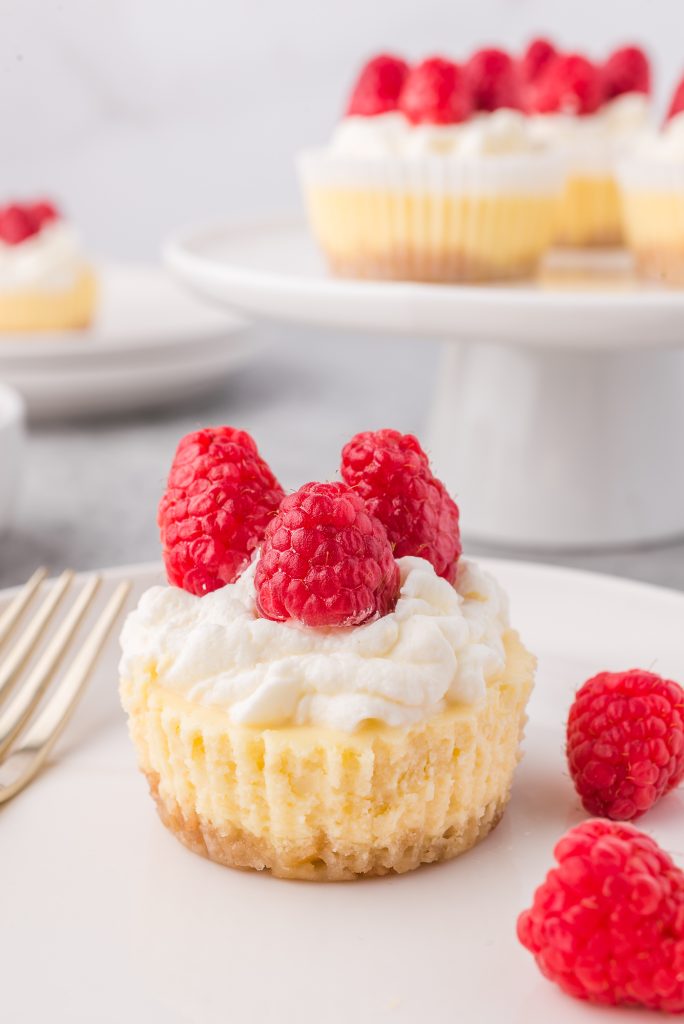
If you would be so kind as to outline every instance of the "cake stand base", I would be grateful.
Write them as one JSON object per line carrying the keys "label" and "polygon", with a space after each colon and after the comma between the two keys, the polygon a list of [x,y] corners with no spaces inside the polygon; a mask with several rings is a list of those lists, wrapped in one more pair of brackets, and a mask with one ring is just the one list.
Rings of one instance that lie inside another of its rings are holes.
{"label": "cake stand base", "polygon": [[585,548],[648,543],[684,534],[684,352],[663,350],[628,352],[526,348],[478,342],[446,344],[429,432],[434,467],[461,505],[463,532],[474,538],[499,545],[538,548]]}

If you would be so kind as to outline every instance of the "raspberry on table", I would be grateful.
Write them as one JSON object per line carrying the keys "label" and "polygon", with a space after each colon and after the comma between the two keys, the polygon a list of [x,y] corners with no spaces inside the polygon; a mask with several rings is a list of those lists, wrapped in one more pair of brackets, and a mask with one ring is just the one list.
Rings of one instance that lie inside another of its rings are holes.
{"label": "raspberry on table", "polygon": [[257,606],[262,617],[278,621],[293,620],[312,627],[353,626],[386,614],[394,608],[399,592],[399,571],[383,524],[369,512],[363,499],[345,484],[311,482],[285,498],[267,528],[255,574]]}
{"label": "raspberry on table", "polygon": [[626,46],[618,49],[611,54],[603,65],[602,71],[604,100],[607,101],[630,92],[637,92],[649,95],[651,88],[651,72],[648,58],[642,49],[636,46]]}
{"label": "raspberry on table", "polygon": [[579,690],[571,707],[567,724],[567,754],[569,770],[584,807],[589,813],[619,820],[631,820],[641,815],[684,779],[684,689],[677,683],[663,678],[651,672],[635,669],[625,672],[603,672],[589,679]]}
{"label": "raspberry on table", "polygon": [[397,109],[400,95],[409,71],[409,66],[403,59],[389,54],[381,54],[374,57],[365,64],[361,71],[352,91],[346,111],[346,116],[374,116]]}
{"label": "raspberry on table", "polygon": [[519,69],[511,56],[501,49],[487,48],[475,52],[466,63],[466,74],[474,111],[490,112],[504,107],[514,109],[522,109],[521,82]]}
{"label": "raspberry on table", "polygon": [[234,581],[248,563],[259,544],[284,495],[283,490],[266,463],[260,456],[255,443],[248,433],[226,426],[197,430],[185,436],[179,443],[169,475],[167,488],[159,504],[158,517],[165,565],[170,583],[196,595],[202,595]]}
{"label": "raspberry on table", "polygon": [[363,497],[370,512],[384,524],[396,558],[410,555],[424,558],[432,564],[438,574],[453,584],[461,551],[458,507],[439,480],[432,474],[427,456],[414,435],[404,435],[394,430],[386,429],[375,432],[363,432],[356,435],[343,449],[341,467],[342,478]]}
{"label": "raspberry on table", "polygon": [[629,825],[594,819],[573,828],[557,843],[554,853],[557,864],[536,891],[532,906],[521,914],[516,925],[519,942],[533,953],[541,972],[573,997],[602,1005],[639,1006],[671,1013],[684,1013],[684,874],[654,840]]}
{"label": "raspberry on table", "polygon": [[399,98],[399,108],[412,124],[454,124],[466,120],[472,112],[472,100],[463,69],[452,61],[439,57],[432,57],[411,68]]}

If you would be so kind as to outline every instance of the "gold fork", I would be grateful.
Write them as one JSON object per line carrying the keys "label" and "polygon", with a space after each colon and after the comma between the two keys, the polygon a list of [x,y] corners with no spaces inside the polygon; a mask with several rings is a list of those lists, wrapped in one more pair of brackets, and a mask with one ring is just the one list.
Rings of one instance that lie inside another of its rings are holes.
{"label": "gold fork", "polygon": [[[58,578],[10,650],[0,662],[0,805],[19,793],[35,776],[64,728],[86,686],[98,657],[121,611],[131,585],[127,580],[118,584],[77,652],[37,716],[31,720],[85,615],[92,605],[101,582],[101,577],[94,575],[87,576],[80,591],[52,636],[45,641],[46,630],[65,597],[74,579],[74,572],[68,569]],[[0,616],[0,646],[10,639],[29,604],[40,590],[47,573],[42,567],[34,573]],[[44,646],[10,703],[6,703],[32,656],[44,642]]]}

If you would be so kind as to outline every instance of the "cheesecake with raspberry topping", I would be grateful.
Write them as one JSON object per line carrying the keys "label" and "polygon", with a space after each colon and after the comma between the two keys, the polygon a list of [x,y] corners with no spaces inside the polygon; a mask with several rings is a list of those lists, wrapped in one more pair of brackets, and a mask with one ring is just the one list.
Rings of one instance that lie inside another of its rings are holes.
{"label": "cheesecake with raspberry topping", "polygon": [[517,64],[502,50],[484,49],[462,64],[443,56],[430,57],[410,67],[400,58],[382,53],[368,62],[359,75],[343,118],[327,146],[306,151],[300,156],[299,169],[310,225],[332,271],[339,276],[412,280],[439,283],[520,279],[533,275],[552,238],[556,202],[563,185],[563,162],[529,131]]}
{"label": "cheesecake with raspberry topping", "polygon": [[510,793],[536,663],[509,624],[506,598],[495,581],[461,553],[457,506],[434,475],[416,438],[388,430],[359,434],[343,449],[342,482],[311,482],[285,497],[248,434],[227,427],[198,431],[181,442],[159,513],[166,564],[178,586],[156,586],[144,594],[122,632],[121,695],[139,760],[164,823],[190,849],[228,866],[266,870],[286,879],[339,880],[403,871],[458,855],[485,837],[500,819]]}
{"label": "cheesecake with raspberry topping", "polygon": [[0,208],[0,332],[34,332],[72,330],[85,327],[90,323],[95,301],[96,285],[94,273],[85,261],[77,234],[51,202],[42,200],[22,203],[15,202]]}
{"label": "cheesecake with raspberry topping", "polygon": [[[556,244],[573,247],[603,247],[620,245],[624,240],[622,213],[615,165],[621,156],[635,146],[648,129],[650,113],[651,74],[648,58],[639,47],[629,46],[618,48],[603,62],[596,62],[579,53],[548,52],[546,41],[534,40],[526,54],[530,68],[526,91],[526,107],[533,133],[566,156],[568,172],[564,191],[558,207],[554,240]],[[535,54],[544,56],[540,63],[535,66]]]}
{"label": "cheesecake with raspberry topping", "polygon": [[684,76],[675,88],[670,102],[665,123],[660,130],[644,138],[636,149],[620,161],[618,168],[627,244],[634,255],[638,273],[645,278],[678,287],[684,287]]}

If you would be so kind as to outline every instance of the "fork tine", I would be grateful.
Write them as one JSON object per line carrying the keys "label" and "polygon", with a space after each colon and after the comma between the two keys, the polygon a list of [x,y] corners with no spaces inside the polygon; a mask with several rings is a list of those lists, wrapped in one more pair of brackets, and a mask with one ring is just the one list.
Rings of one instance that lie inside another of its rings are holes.
{"label": "fork tine", "polygon": [[63,596],[73,580],[74,575],[73,571],[66,571],[60,576],[33,618],[0,666],[0,706],[9,694],[15,683],[21,669],[34,649],[43,630],[56,610]]}
{"label": "fork tine", "polygon": [[7,781],[0,777],[0,805],[19,793],[35,775],[46,758],[65,726],[87,684],[90,674],[128,595],[131,585],[128,581],[123,581],[116,588],[93,627],[88,637],[64,675],[51,698],[26,733],[21,743],[10,755],[1,767],[1,774]]}
{"label": "fork tine", "polygon": [[39,567],[31,576],[8,606],[0,617],[0,646],[9,635],[17,621],[47,574],[47,570],[43,567]]}
{"label": "fork tine", "polygon": [[6,710],[0,717],[0,760],[26,723],[45,691],[53,675],[85,613],[89,607],[101,582],[101,577],[93,576],[88,579],[68,613],[51,639],[16,696]]}

